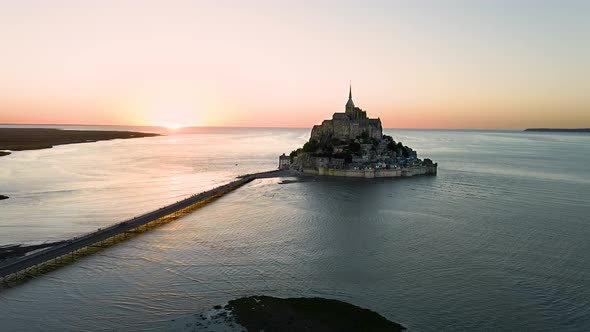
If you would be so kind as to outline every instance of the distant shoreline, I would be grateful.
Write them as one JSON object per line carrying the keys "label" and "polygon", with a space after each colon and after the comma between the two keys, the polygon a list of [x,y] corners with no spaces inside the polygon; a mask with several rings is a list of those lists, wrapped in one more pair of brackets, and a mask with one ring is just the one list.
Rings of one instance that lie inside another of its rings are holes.
{"label": "distant shoreline", "polygon": [[524,130],[526,132],[558,132],[579,133],[590,133],[590,128],[574,128],[570,129],[562,128],[529,128]]}
{"label": "distant shoreline", "polygon": [[0,128],[0,157],[8,155],[13,151],[35,150],[51,148],[57,145],[84,143],[90,143],[104,140],[137,138],[159,136],[161,134],[124,131],[102,131],[80,130],[68,130],[45,128]]}

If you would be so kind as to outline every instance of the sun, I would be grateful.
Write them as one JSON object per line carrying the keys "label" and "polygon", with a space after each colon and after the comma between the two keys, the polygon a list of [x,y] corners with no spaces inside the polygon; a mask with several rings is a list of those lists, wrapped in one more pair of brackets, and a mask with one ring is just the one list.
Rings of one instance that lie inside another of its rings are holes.
{"label": "sun", "polygon": [[170,130],[177,130],[185,126],[178,124],[166,124],[168,125],[164,125],[164,127]]}
{"label": "sun", "polygon": [[[161,127],[171,131],[173,131],[192,126],[196,123],[198,123],[198,114],[188,102],[183,103],[177,100],[175,101],[168,101],[152,102],[143,107],[145,116],[146,119],[155,126]],[[181,99],[179,96],[177,99]]]}

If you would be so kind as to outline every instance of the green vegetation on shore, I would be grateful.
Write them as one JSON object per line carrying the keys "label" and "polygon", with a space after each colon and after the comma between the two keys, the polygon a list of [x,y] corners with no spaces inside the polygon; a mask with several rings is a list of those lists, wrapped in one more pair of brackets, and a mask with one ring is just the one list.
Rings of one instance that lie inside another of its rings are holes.
{"label": "green vegetation on shore", "polygon": [[388,320],[375,312],[355,306],[351,304],[336,300],[319,298],[289,298],[285,299],[266,296],[251,296],[229,301],[226,308],[232,312],[237,322],[249,331],[353,331],[391,331],[395,332],[405,330],[402,325]]}
{"label": "green vegetation on shore", "polygon": [[[56,145],[93,142],[104,140],[137,138],[146,137],[159,136],[159,134],[124,131],[102,131],[80,130],[69,130],[38,128],[0,128],[0,150],[9,150],[13,151],[32,150],[51,148]],[[0,156],[8,155],[10,152],[1,151]]]}

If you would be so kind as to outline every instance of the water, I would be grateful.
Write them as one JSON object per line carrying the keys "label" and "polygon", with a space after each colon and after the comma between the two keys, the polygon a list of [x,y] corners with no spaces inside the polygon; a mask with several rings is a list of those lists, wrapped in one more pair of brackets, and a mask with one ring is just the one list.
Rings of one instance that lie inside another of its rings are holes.
{"label": "water", "polygon": [[[465,330],[494,330],[579,331],[590,330],[590,188],[588,135],[509,132],[389,130],[385,132],[440,163],[437,177],[377,180],[322,178],[316,181],[281,184],[281,179],[257,180],[190,215],[16,287],[0,291],[0,321],[6,330],[159,330],[172,327],[174,321],[243,295],[316,296],[340,299],[373,310],[416,331]],[[211,129],[161,137],[62,146],[47,150],[20,152],[0,159],[0,192],[12,198],[0,203],[0,244],[57,239],[88,231],[223,183],[237,174],[276,168],[278,154],[297,148],[308,138],[309,130],[263,129]]]}

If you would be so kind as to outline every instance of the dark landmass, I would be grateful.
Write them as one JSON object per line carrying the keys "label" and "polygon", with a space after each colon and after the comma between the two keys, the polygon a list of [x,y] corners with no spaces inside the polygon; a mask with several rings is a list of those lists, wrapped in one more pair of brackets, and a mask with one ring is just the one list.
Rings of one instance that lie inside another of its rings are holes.
{"label": "dark landmass", "polygon": [[296,179],[286,179],[279,182],[279,184],[287,184],[296,183],[313,182],[318,181],[317,177],[304,174],[305,173],[302,173],[303,175]]}
{"label": "dark landmass", "polygon": [[524,130],[526,133],[526,131],[535,132],[560,132],[579,133],[590,133],[590,128],[575,128],[571,129],[557,128],[529,128]]}
{"label": "dark landmass", "polygon": [[0,200],[8,199],[9,197],[4,195],[0,195]]}
{"label": "dark landmass", "polygon": [[3,156],[5,156],[11,154],[10,152],[4,151],[0,151],[0,157]]}
{"label": "dark landmass", "polygon": [[[107,131],[73,130],[50,129],[40,128],[0,128],[0,150],[10,150],[15,151],[45,149],[57,145],[94,142],[104,140],[136,138],[158,136],[160,134],[123,131]],[[10,154],[10,152],[0,152],[0,156]]]}
{"label": "dark landmass", "polygon": [[24,245],[20,244],[6,245],[0,246],[0,260],[8,258],[17,257],[23,256],[32,251],[51,247],[66,243],[63,241],[58,241],[56,242],[48,242],[40,244],[34,245]]}
{"label": "dark landmass", "polygon": [[277,331],[402,331],[406,328],[399,324],[390,321],[375,312],[336,300],[317,298],[290,298],[284,299],[265,296],[252,296],[233,300],[226,305],[226,309],[231,310],[237,322],[249,331],[262,331],[268,332]]}

